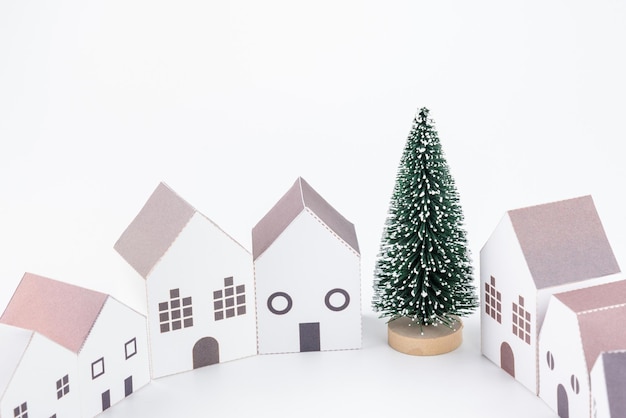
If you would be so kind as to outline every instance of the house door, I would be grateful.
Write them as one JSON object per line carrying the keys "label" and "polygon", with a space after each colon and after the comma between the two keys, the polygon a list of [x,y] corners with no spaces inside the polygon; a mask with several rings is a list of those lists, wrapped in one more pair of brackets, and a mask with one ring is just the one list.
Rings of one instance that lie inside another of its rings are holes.
{"label": "house door", "polygon": [[104,411],[111,407],[111,403],[110,394],[110,390],[106,390],[108,391],[103,392],[101,396],[102,404],[102,410]]}
{"label": "house door", "polygon": [[320,326],[319,322],[314,323],[299,323],[300,341],[300,352],[316,351],[320,351]]}
{"label": "house door", "polygon": [[500,350],[500,364],[502,369],[515,378],[515,361],[513,352],[509,344],[505,342],[502,342]]}
{"label": "house door", "polygon": [[563,385],[559,384],[557,388],[557,412],[559,417],[564,418],[569,418],[569,411],[568,398],[566,390]]}
{"label": "house door", "polygon": [[193,348],[193,369],[219,363],[219,343],[215,338],[209,337],[204,337],[196,342]]}
{"label": "house door", "polygon": [[124,382],[125,390],[125,398],[133,393],[133,383],[132,376],[127,377]]}

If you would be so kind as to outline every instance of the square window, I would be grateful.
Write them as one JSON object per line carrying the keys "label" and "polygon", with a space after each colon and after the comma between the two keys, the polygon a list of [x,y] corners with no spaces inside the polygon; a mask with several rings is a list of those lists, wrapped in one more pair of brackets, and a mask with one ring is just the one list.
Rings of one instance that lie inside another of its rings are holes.
{"label": "square window", "polygon": [[497,322],[500,323],[501,323],[501,314],[497,314]]}
{"label": "square window", "polygon": [[487,306],[491,305],[492,301],[491,303],[491,298],[489,294],[486,294],[485,297],[485,302]]}
{"label": "square window", "polygon": [[159,314],[160,323],[161,322],[165,322],[169,321],[169,313],[167,312],[163,312]]}
{"label": "square window", "polygon": [[229,318],[235,316],[235,309],[231,308],[226,310],[226,317]]}
{"label": "square window", "polygon": [[234,289],[232,287],[228,287],[227,289],[226,287],[224,294],[225,292],[225,296],[232,296],[234,293]]}
{"label": "square window", "polygon": [[240,285],[236,287],[236,293],[239,295],[245,293],[245,285]]}
{"label": "square window", "polygon": [[526,343],[530,344],[530,335],[527,334],[525,340]]}
{"label": "square window", "polygon": [[224,315],[223,311],[216,311],[214,315],[214,317],[216,321],[224,319]]}
{"label": "square window", "polygon": [[213,294],[214,299],[219,299],[223,297],[222,291],[220,290],[216,290],[218,291],[214,291]]}
{"label": "square window", "polygon": [[125,343],[125,358],[128,359],[135,355],[137,351],[136,339],[134,338],[129,341]]}
{"label": "square window", "polygon": [[181,316],[181,310],[179,309],[171,311],[171,315],[172,319],[179,319]]}
{"label": "square window", "polygon": [[215,310],[219,310],[223,309],[223,302],[222,300],[218,300],[214,302],[214,308]]}
{"label": "square window", "polygon": [[69,385],[65,385],[67,386],[64,386],[63,391],[63,395],[67,395],[69,392]]}
{"label": "square window", "polygon": [[184,326],[185,328],[193,326],[193,318],[188,318],[184,319]]}
{"label": "square window", "polygon": [[235,299],[231,297],[226,299],[225,302],[226,307],[230,307],[234,306],[235,302]]}
{"label": "square window", "polygon": [[496,297],[498,301],[501,301],[501,294],[500,292],[496,292]]}
{"label": "square window", "polygon": [[528,321],[530,321],[530,312],[526,312],[525,315],[525,319]]}
{"label": "square window", "polygon": [[159,312],[166,311],[169,309],[169,305],[168,302],[161,302],[163,303],[159,303]]}
{"label": "square window", "polygon": [[170,292],[170,298],[178,298],[180,295],[179,289],[171,289]]}
{"label": "square window", "polygon": [[172,330],[176,330],[181,329],[181,326],[182,324],[180,320],[175,320],[177,321],[172,321]]}
{"label": "square window", "polygon": [[184,317],[188,317],[192,316],[192,309],[191,307],[187,307],[183,309],[183,315]]}
{"label": "square window", "polygon": [[192,303],[192,297],[186,297],[182,299],[183,306],[190,306]]}
{"label": "square window", "polygon": [[104,360],[102,356],[101,358],[93,362],[91,366],[92,372],[92,379],[96,379],[97,378],[105,373]]}
{"label": "square window", "polygon": [[170,328],[169,323],[164,323],[160,325],[160,329],[161,333],[169,332],[170,330]]}
{"label": "square window", "polygon": [[61,389],[62,385],[62,380],[58,380],[56,383],[56,387],[57,389]]}
{"label": "square window", "polygon": [[57,399],[60,399],[63,395],[63,389],[59,389],[57,392]]}
{"label": "square window", "polygon": [[180,306],[180,299],[175,299],[170,302],[170,304],[172,309],[179,308]]}
{"label": "square window", "polygon": [[225,287],[234,285],[233,284],[233,277],[228,277],[224,279],[224,285]]}
{"label": "square window", "polygon": [[530,323],[526,323],[526,327],[525,328],[526,332],[530,333],[531,324]]}
{"label": "square window", "polygon": [[524,306],[524,298],[521,296],[519,296],[519,304],[520,306]]}
{"label": "square window", "polygon": [[240,306],[238,307],[237,308],[237,315],[244,315],[246,312],[246,307],[244,306]]}
{"label": "square window", "polygon": [[495,286],[495,279],[492,275],[490,278],[490,282],[492,286]]}

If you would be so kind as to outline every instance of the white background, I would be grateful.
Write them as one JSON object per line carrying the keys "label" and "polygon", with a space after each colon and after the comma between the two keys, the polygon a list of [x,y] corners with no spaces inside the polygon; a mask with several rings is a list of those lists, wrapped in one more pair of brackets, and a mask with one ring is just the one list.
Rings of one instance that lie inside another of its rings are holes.
{"label": "white background", "polygon": [[415,358],[396,353],[386,345],[385,322],[370,311],[372,271],[400,156],[416,110],[426,105],[431,111],[461,197],[476,274],[480,249],[506,210],[592,193],[620,266],[626,256],[623,143],[626,138],[626,3],[616,0],[580,1],[315,1],[77,1],[0,1],[0,309],[4,307],[25,271],[105,291],[143,312],[143,283],[111,247],[161,180],[250,249],[250,230],[300,175],[356,226],[362,253],[363,350],[357,351],[255,357],[160,380],[114,408],[105,416],[295,416],[416,415],[496,417],[553,417],[545,404],[481,356],[478,315],[467,318],[464,345],[454,353],[436,358]]}

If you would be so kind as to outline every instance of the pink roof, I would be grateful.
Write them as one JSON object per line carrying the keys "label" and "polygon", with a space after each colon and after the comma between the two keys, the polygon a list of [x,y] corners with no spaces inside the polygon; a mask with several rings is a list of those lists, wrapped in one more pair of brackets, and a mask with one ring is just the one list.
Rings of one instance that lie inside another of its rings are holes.
{"label": "pink roof", "polygon": [[507,212],[510,218],[528,266],[537,288],[545,288],[618,273],[620,270],[600,220],[591,196],[582,197],[514,210]]}
{"label": "pink roof", "polygon": [[287,192],[257,224],[252,231],[253,260],[259,257],[278,237],[285,229],[303,210],[308,209],[314,214],[333,232],[357,253],[360,253],[355,229],[353,224],[351,223],[338,212],[325,200],[303,179],[299,177]]}
{"label": "pink roof", "polygon": [[196,210],[167,186],[163,183],[160,183],[139,213],[123,233],[114,246],[115,250],[145,279],[154,266],[165,253],[194,214]]}
{"label": "pink roof", "polygon": [[0,318],[0,322],[38,332],[46,337],[76,353],[80,351],[102,309],[108,295],[95,291],[32,274],[26,273],[23,277],[4,312]]}
{"label": "pink roof", "polygon": [[554,296],[577,314],[580,332],[587,366],[590,371],[599,354],[605,351],[626,350],[626,334],[619,319],[626,317],[626,280],[620,280],[615,282],[585,288],[556,294]]}

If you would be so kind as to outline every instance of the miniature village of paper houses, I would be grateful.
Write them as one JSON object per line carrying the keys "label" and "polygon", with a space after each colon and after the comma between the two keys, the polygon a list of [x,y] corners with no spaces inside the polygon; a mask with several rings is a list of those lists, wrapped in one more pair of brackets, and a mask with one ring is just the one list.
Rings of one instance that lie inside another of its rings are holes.
{"label": "miniature village of paper houses", "polygon": [[609,418],[626,417],[626,333],[620,323],[626,312],[626,285],[590,195],[577,198],[508,211],[497,226],[480,252],[482,302],[481,317],[482,353],[547,403],[560,417]]}
{"label": "miniature village of paper houses", "polygon": [[[93,417],[157,378],[213,364],[261,354],[332,350],[357,349],[361,347],[360,255],[355,228],[305,181],[300,178],[252,230],[252,254],[163,183],[159,184],[136,217],[122,234],[114,248],[145,281],[147,298],[147,317],[127,307],[112,296],[30,273],[25,274],[0,319],[0,418],[55,417]],[[329,264],[335,265],[334,272],[322,267]]]}
{"label": "miniature village of paper houses", "polygon": [[[99,414],[154,379],[208,365],[261,354],[329,350],[361,348],[360,255],[355,228],[300,177],[252,230],[252,254],[163,183],[159,185],[113,247],[146,282],[147,317],[105,294],[26,272],[0,319],[0,417],[89,417]],[[561,417],[626,417],[626,336],[616,319],[626,315],[626,286],[590,195],[506,212],[480,252],[482,353],[542,399]],[[331,263],[334,271],[320,267]]]}

